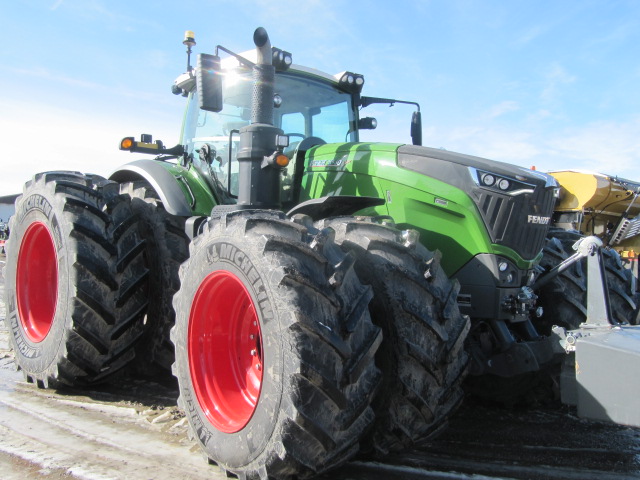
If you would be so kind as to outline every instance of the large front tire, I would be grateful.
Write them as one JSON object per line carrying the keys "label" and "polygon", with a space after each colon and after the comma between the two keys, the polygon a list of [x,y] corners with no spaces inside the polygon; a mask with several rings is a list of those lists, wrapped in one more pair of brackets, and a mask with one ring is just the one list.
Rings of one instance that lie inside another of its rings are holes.
{"label": "large front tire", "polygon": [[418,234],[414,231],[401,231],[366,217],[338,217],[317,222],[318,228],[331,227],[336,233],[336,241],[343,249],[356,257],[356,271],[361,281],[373,287],[374,297],[369,307],[373,322],[383,330],[384,341],[376,357],[376,363],[383,373],[383,385],[374,404],[376,421],[367,441],[368,446],[377,456],[383,456],[392,451],[402,451],[419,442],[434,437],[442,428],[463,399],[462,382],[466,374],[467,356],[464,350],[464,342],[470,327],[469,317],[461,315],[457,305],[458,283],[450,281],[440,266],[440,254],[431,252],[418,242]]}
{"label": "large front tire", "polygon": [[369,405],[380,376],[373,359],[381,340],[381,332],[371,323],[367,307],[371,296],[371,289],[360,284],[353,270],[353,259],[343,254],[330,238],[331,231],[309,233],[300,225],[287,220],[281,213],[241,211],[210,220],[202,232],[191,244],[189,259],[180,270],[181,288],[175,297],[176,325],[171,333],[176,350],[174,372],[180,384],[180,404],[184,408],[196,438],[209,458],[225,470],[246,479],[304,478],[339,465],[357,453],[360,439],[375,417]]}
{"label": "large front tire", "polygon": [[146,289],[147,272],[142,255],[143,246],[138,236],[127,198],[119,195],[117,185],[100,177],[71,172],[50,172],[36,175],[24,188],[23,193],[16,201],[16,213],[10,223],[11,234],[5,270],[7,319],[11,332],[10,339],[16,354],[16,362],[28,381],[43,387],[65,384],[74,386],[99,383],[108,379],[128,366],[135,357],[134,346],[142,331],[143,318],[147,300]]}

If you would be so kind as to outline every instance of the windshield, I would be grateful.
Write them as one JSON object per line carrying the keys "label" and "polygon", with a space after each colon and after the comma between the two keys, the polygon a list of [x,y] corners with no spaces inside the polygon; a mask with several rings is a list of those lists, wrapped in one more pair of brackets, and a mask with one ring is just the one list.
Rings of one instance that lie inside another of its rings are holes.
{"label": "windshield", "polygon": [[[237,179],[238,165],[236,159],[239,138],[238,129],[251,123],[252,75],[248,70],[225,72],[223,80],[224,109],[217,114],[199,109],[197,92],[190,94],[183,132],[182,144],[185,145],[196,166],[209,173],[217,184],[225,186],[229,185],[232,193],[237,191]],[[289,73],[277,73],[275,84],[275,94],[280,96],[282,100],[280,107],[274,109],[274,125],[282,129],[290,138],[290,152],[303,139],[309,137],[317,137],[328,143],[335,143],[356,141],[355,117],[351,95],[340,91],[326,83]],[[211,148],[213,161],[207,162],[200,158],[199,151],[206,142]]]}

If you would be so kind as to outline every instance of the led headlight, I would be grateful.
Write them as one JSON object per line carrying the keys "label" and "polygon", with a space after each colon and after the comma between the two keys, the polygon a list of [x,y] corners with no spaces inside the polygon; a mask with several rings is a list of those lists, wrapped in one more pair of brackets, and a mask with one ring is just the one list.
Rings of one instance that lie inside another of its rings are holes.
{"label": "led headlight", "polygon": [[362,75],[346,71],[335,76],[338,80],[341,87],[353,93],[360,93],[364,84],[364,78]]}
{"label": "led headlight", "polygon": [[272,65],[277,69],[275,70],[283,71],[287,70],[292,64],[292,53],[273,47],[272,50]]}
{"label": "led headlight", "polygon": [[490,174],[484,174],[482,177],[482,183],[487,186],[493,186],[496,180],[494,175]]}
{"label": "led headlight", "polygon": [[502,194],[517,195],[528,193],[533,193],[536,186],[519,179],[527,179],[522,175],[516,175],[516,178],[493,172],[478,170],[472,167],[468,167],[473,180],[475,184],[483,188],[498,191]]}
{"label": "led headlight", "polygon": [[498,181],[497,185],[499,189],[505,191],[509,189],[510,185],[510,184],[509,180],[503,178]]}

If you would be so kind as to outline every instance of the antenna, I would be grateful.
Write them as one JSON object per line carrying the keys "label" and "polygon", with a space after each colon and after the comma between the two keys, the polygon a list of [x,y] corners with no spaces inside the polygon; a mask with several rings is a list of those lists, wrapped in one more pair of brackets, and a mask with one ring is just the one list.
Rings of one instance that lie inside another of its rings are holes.
{"label": "antenna", "polygon": [[185,31],[185,36],[183,42],[183,44],[187,46],[187,72],[191,72],[192,68],[190,62],[190,57],[192,52],[192,48],[196,43],[195,39],[195,35],[193,31]]}

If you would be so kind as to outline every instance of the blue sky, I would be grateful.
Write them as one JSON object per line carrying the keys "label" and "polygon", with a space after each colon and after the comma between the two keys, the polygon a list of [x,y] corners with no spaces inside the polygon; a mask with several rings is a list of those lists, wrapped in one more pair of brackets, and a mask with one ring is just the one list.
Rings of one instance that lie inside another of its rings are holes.
{"label": "blue sky", "polygon": [[[424,144],[545,170],[572,168],[595,170],[640,180],[640,1],[532,0],[472,0],[371,2],[332,0],[313,1],[220,0],[146,1],[94,0],[5,0],[0,10],[0,133],[3,149],[0,195],[20,192],[22,184],[35,172],[54,169],[71,169],[107,175],[119,165],[138,158],[116,149],[121,137],[149,132],[169,145],[177,143],[185,100],[169,93],[174,78],[185,70],[186,58],[182,42],[184,30],[196,31],[196,52],[212,52],[218,43],[238,52],[252,47],[252,32],[258,25],[267,28],[273,44],[293,53],[294,62],[332,73],[348,70],[366,75],[364,94],[418,101],[423,110]],[[410,107],[397,106],[365,111],[378,118],[378,130],[366,133],[369,140],[409,142]]]}

